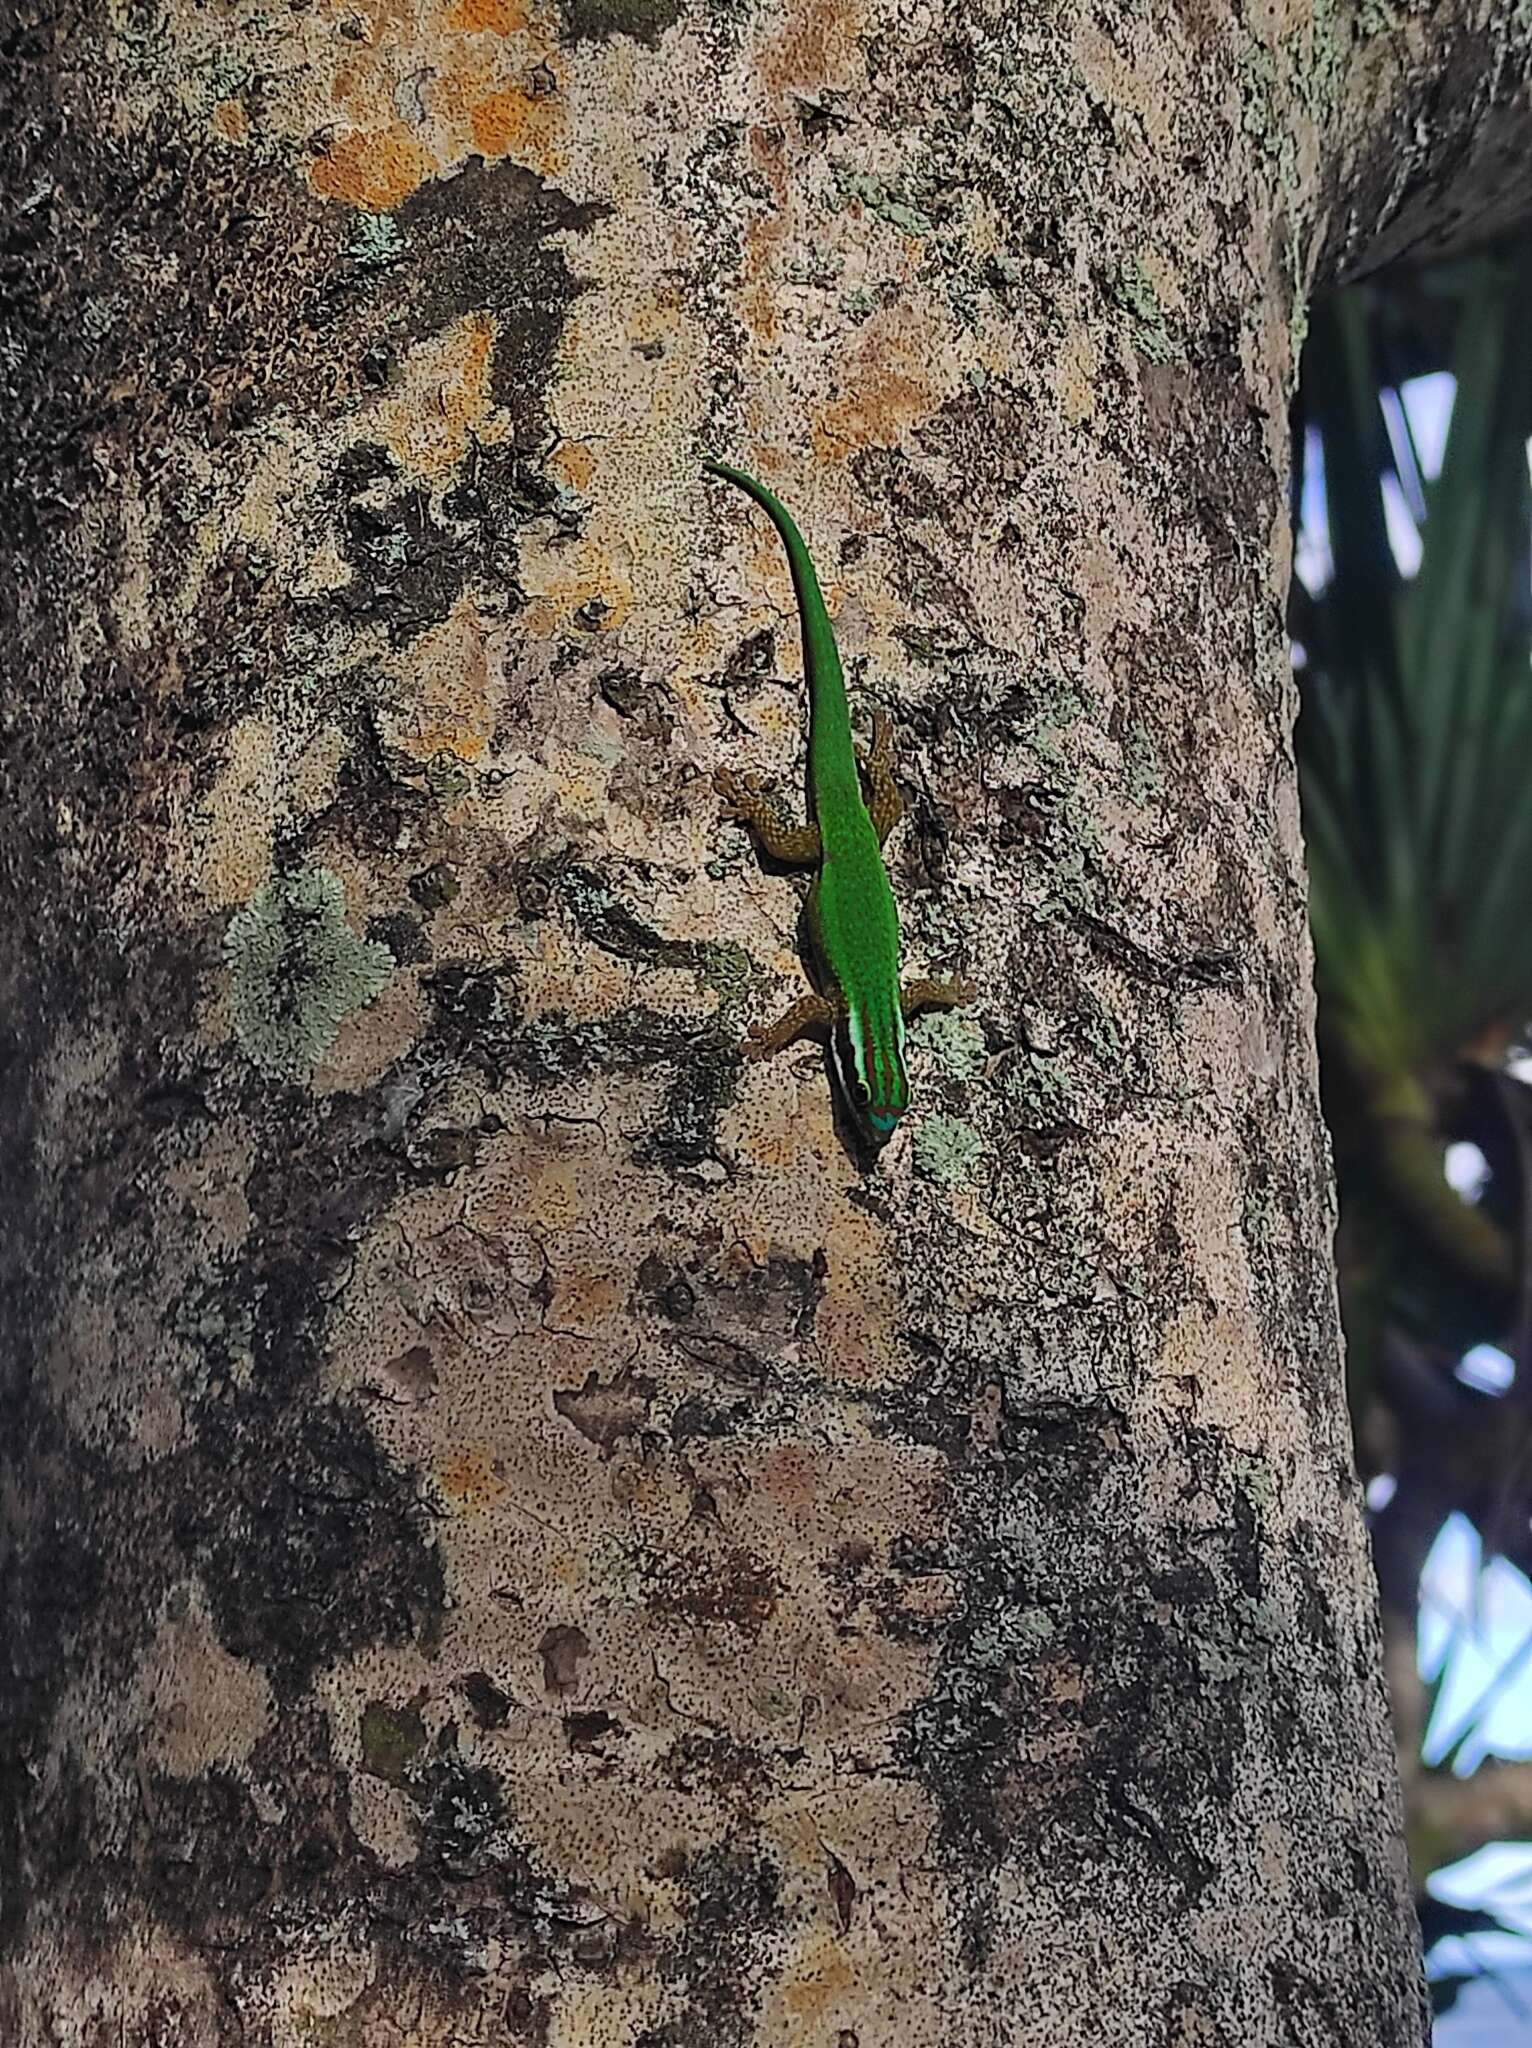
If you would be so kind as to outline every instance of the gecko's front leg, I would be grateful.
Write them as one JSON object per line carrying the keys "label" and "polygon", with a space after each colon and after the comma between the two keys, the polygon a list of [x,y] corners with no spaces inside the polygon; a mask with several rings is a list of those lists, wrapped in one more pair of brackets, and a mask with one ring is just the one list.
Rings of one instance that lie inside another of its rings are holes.
{"label": "gecko's front leg", "polygon": [[841,1014],[839,1006],[812,989],[801,997],[771,1026],[752,1028],[742,1043],[746,1058],[761,1059],[781,1050],[808,1031],[835,1023]]}
{"label": "gecko's front leg", "polygon": [[725,815],[746,824],[761,851],[783,864],[806,867],[819,865],[822,851],[818,825],[793,826],[783,819],[774,802],[759,791],[753,780],[722,767],[715,774],[714,787],[725,803]]}

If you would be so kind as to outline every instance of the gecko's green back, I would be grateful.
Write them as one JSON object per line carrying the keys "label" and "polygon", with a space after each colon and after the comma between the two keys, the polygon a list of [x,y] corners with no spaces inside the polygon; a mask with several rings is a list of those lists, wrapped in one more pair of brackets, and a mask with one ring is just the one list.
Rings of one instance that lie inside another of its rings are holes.
{"label": "gecko's green back", "polygon": [[846,1074],[841,1044],[832,1039],[847,1099],[879,1138],[886,1137],[909,1102],[904,1057],[905,1029],[900,1000],[898,915],[875,829],[863,799],[840,660],[817,576],[803,538],[782,503],[765,487],[738,469],[709,459],[703,466],[745,491],[769,515],[785,547],[799,610],[810,709],[809,790],[822,847],[822,863],[807,905],[809,926],[821,969],[841,1001],[854,1072]]}

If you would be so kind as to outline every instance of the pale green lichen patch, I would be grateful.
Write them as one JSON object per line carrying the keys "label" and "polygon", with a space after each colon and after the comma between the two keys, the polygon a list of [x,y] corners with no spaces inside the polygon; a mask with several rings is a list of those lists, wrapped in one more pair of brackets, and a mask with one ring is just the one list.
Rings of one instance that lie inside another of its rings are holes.
{"label": "pale green lichen patch", "polygon": [[983,1149],[982,1137],[969,1123],[955,1117],[936,1115],[925,1120],[915,1134],[913,1148],[915,1166],[925,1177],[946,1185],[956,1185],[968,1179]]}
{"label": "pale green lichen patch", "polygon": [[915,236],[924,236],[934,229],[932,218],[907,199],[895,193],[875,174],[850,167],[839,167],[835,174],[838,191],[843,199],[860,201],[867,211],[903,232]]}
{"label": "pale green lichen patch", "polygon": [[280,875],[259,890],[231,920],[224,939],[224,957],[231,970],[234,1023],[239,1043],[252,1062],[273,1077],[304,1077],[334,1041],[344,1017],[375,999],[396,966],[392,955],[383,943],[359,938],[346,923],[344,888],[338,876],[321,867]]}
{"label": "pale green lichen patch", "polygon": [[1162,780],[1153,739],[1143,726],[1136,722],[1129,727],[1123,747],[1123,780],[1128,795],[1135,804],[1143,804],[1158,796],[1162,789]]}
{"label": "pale green lichen patch", "polygon": [[1136,256],[1130,256],[1119,270],[1113,284],[1113,294],[1117,301],[1132,317],[1134,325],[1134,347],[1149,363],[1162,364],[1178,359],[1184,352],[1181,342],[1171,334],[1153,282]]}
{"label": "pale green lichen patch", "polygon": [[1273,109],[1273,100],[1276,84],[1276,66],[1273,52],[1267,45],[1248,39],[1242,46],[1239,59],[1243,127],[1246,133],[1265,143],[1270,143],[1276,127]]}
{"label": "pale green lichen patch", "polygon": [[1309,321],[1309,303],[1303,272],[1303,255],[1296,232],[1289,236],[1286,249],[1286,266],[1291,295],[1288,330],[1291,363],[1296,367],[1306,341]]}
{"label": "pale green lichen patch", "polygon": [[357,266],[364,269],[384,269],[392,267],[402,259],[407,246],[407,237],[392,216],[386,213],[358,215],[346,253]]}
{"label": "pale green lichen patch", "polygon": [[1040,764],[1051,769],[1062,768],[1067,760],[1061,737],[1083,716],[1085,709],[1084,699],[1070,683],[1038,673],[1031,680],[1038,699],[1035,714],[1026,738]]}
{"label": "pale green lichen patch", "polygon": [[1068,1072],[1059,1059],[1027,1050],[1006,1064],[1001,1087],[1006,1097],[1020,1106],[1029,1120],[1049,1124],[1069,1114],[1072,1086]]}
{"label": "pale green lichen patch", "polygon": [[1258,1458],[1242,1455],[1235,1458],[1232,1470],[1236,1488],[1242,1492],[1258,1515],[1263,1514],[1276,1498],[1278,1490],[1275,1475],[1267,1462]]}
{"label": "pale green lichen patch", "polygon": [[1338,102],[1345,65],[1345,58],[1338,35],[1334,0],[1316,0],[1307,48],[1297,51],[1293,68],[1294,85],[1300,101],[1315,121],[1327,120]]}
{"label": "pale green lichen patch", "polygon": [[1232,1683],[1260,1672],[1287,1632],[1280,1608],[1271,1600],[1238,1595],[1226,1607],[1210,1606],[1198,1613],[1193,1634],[1193,1652],[1202,1675],[1212,1684]]}
{"label": "pale green lichen patch", "polygon": [[982,1030],[971,1016],[952,1011],[938,1011],[916,1018],[908,1029],[911,1042],[927,1051],[937,1069],[956,1080],[971,1080],[983,1071],[988,1057]]}

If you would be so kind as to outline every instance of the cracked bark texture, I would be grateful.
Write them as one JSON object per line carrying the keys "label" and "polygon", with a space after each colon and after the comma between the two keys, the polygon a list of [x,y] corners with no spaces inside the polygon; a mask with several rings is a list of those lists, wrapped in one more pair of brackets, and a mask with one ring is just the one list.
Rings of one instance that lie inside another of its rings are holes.
{"label": "cracked bark texture", "polygon": [[[882,0],[690,7],[666,0],[430,0],[23,5],[5,31],[5,653],[0,800],[0,1354],[5,1410],[0,2034],[15,2045],[536,2043],[536,2048],[979,2048],[979,2044],[1407,2044],[1424,2031],[1370,1585],[1342,1409],[1289,719],[1285,410],[1310,282],[1504,223],[1528,126],[1526,5]],[[703,447],[758,470],[799,515],[830,593],[859,711],[894,715],[909,809],[890,851],[913,970],[975,974],[981,1005],[917,1032],[914,1114],[873,1171],[849,1152],[818,1048],[745,1069],[739,1035],[800,989],[792,880],[762,871],[710,790],[720,763],[799,787],[802,708],[787,578],[765,523],[697,471]]]}

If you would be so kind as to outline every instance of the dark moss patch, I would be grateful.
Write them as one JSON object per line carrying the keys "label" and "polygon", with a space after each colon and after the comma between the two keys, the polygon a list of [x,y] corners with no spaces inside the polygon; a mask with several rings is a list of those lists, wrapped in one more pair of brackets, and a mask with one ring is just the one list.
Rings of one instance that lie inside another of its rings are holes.
{"label": "dark moss patch", "polygon": [[734,1099],[742,1060],[735,1046],[713,1045],[694,1050],[678,1065],[664,1103],[659,1124],[634,1149],[640,1163],[654,1163],[676,1171],[695,1167],[717,1156],[717,1126],[720,1115]]}
{"label": "dark moss patch", "polygon": [[360,1733],[363,1768],[372,1775],[396,1785],[404,1784],[410,1767],[425,1746],[426,1732],[420,1713],[411,1707],[397,1707],[387,1702],[369,1702],[363,1711]]}
{"label": "dark moss patch", "polygon": [[504,1798],[496,1779],[487,1769],[470,1766],[453,1753],[435,1757],[420,1772],[411,1790],[420,1812],[424,1860],[448,1878],[468,1878],[480,1874],[497,1857],[497,1839],[505,1814]]}
{"label": "dark moss patch", "polygon": [[[763,1359],[790,1345],[809,1343],[828,1277],[828,1262],[822,1251],[807,1260],[776,1253],[757,1263],[718,1257],[718,1247],[705,1247],[682,1268],[652,1254],[641,1267],[637,1303],[673,1329],[661,1332],[696,1363],[714,1359],[727,1377],[755,1382],[767,1376]],[[730,1425],[693,1406],[677,1416],[671,1427],[695,1434],[724,1433]]]}
{"label": "dark moss patch", "polygon": [[[91,451],[123,447],[132,439],[167,447],[182,430],[219,440],[248,422],[253,403],[311,402],[332,386],[345,310],[326,288],[344,229],[341,213],[242,152],[196,152],[165,123],[113,138],[90,117],[88,76],[70,67],[73,118],[58,119],[37,104],[15,109],[15,212],[7,207],[6,290],[0,312],[0,340],[11,363],[5,400],[10,455],[0,488],[10,532],[63,518],[99,485]],[[19,80],[8,62],[12,83],[43,96],[65,71],[44,66]],[[140,259],[152,251],[175,258],[157,266],[155,290],[143,290]],[[18,204],[29,187],[36,203]]]}
{"label": "dark moss patch", "polygon": [[1147,364],[1140,368],[1149,443],[1164,455],[1172,475],[1196,479],[1191,508],[1206,536],[1215,562],[1221,561],[1238,535],[1269,530],[1282,482],[1271,462],[1262,410],[1250,389],[1233,325],[1211,330],[1197,339],[1191,361]]}
{"label": "dark moss patch", "polygon": [[[71,1648],[90,1629],[111,1582],[100,1498],[94,1485],[76,1485],[69,1520],[48,1515],[37,1499],[23,1496],[28,1513],[0,1552],[0,1597],[7,1620],[0,1692],[0,1868],[29,1874],[26,1886],[13,1882],[0,1887],[0,1949],[8,1949],[24,1935],[31,1897],[58,1893],[91,1855],[94,1804],[88,1782],[71,1756],[57,1770],[43,1771],[47,1732],[59,1688],[67,1681]],[[6,1449],[35,1456],[42,1451],[42,1434],[13,1407],[11,1425],[24,1424],[20,1443],[13,1435]]]}
{"label": "dark moss patch", "polygon": [[155,1841],[145,1867],[144,1894],[160,1920],[187,1939],[199,1943],[220,1942],[225,1930],[240,1935],[272,1887],[274,1872],[273,1846],[250,1806],[248,1792],[231,1774],[215,1770],[186,1782],[160,1775],[155,1779]]}
{"label": "dark moss patch", "polygon": [[[962,1585],[962,1607],[946,1631],[936,1682],[908,1719],[905,1752],[937,1802],[945,1850],[969,1873],[1002,1862],[1025,1831],[1041,1868],[1068,1873],[1107,1839],[1116,1881],[1136,1892],[1163,1891],[1167,1910],[1180,1910],[1201,1896],[1216,1875],[1195,1819],[1200,1804],[1229,1799],[1253,1722],[1276,1719],[1282,1621],[1250,1579],[1249,1535],[1234,1528],[1197,1558],[1167,1568],[1120,1536],[1131,1527],[1132,1455],[1123,1422],[1110,1408],[1049,1404],[1006,1413],[996,1454],[960,1469],[953,1552],[902,1560],[919,1568],[945,1567]],[[976,1957],[989,1942],[985,1887],[979,1886],[966,1940]],[[1223,1447],[1209,1439],[1205,1467],[1213,1487]]]}
{"label": "dark moss patch", "polygon": [[475,158],[455,177],[424,184],[399,207],[397,219],[409,238],[415,332],[437,332],[452,320],[486,306],[494,309],[499,335],[492,368],[492,395],[524,424],[539,416],[557,342],[568,309],[582,288],[569,266],[565,248],[550,238],[595,226],[609,210],[601,204],[576,202],[518,165]]}
{"label": "dark moss patch", "polygon": [[366,938],[385,947],[398,966],[418,964],[431,957],[431,946],[419,920],[404,911],[372,917],[366,927]]}
{"label": "dark moss patch", "polygon": [[755,1998],[751,1990],[765,1943],[782,1926],[779,1874],[759,1853],[729,1844],[677,1862],[688,1903],[687,1925],[678,1942],[660,1958],[660,1975],[686,2002],[681,2015],[638,2036],[634,2048],[744,2048],[754,2037]]}
{"label": "dark moss patch", "polygon": [[671,1442],[679,1449],[694,1440],[715,1440],[738,1433],[747,1426],[755,1411],[753,1402],[737,1401],[725,1407],[715,1407],[694,1396],[687,1396],[677,1407],[670,1423]]}
{"label": "dark moss patch", "polygon": [[461,887],[456,871],[447,861],[441,860],[411,876],[407,886],[413,899],[428,913],[441,909],[455,899]]}
{"label": "dark moss patch", "polygon": [[773,1785],[775,1769],[783,1762],[779,1753],[768,1759],[760,1750],[724,1736],[687,1733],[671,1746],[665,1760],[665,1775],[677,1790],[690,1795],[703,1788],[719,1796],[724,1802],[742,1811],[768,1796]]}
{"label": "dark moss patch", "polygon": [[676,724],[674,701],[665,686],[630,669],[614,667],[602,672],[597,679],[597,687],[602,698],[623,720],[633,736],[663,753]]}
{"label": "dark moss patch", "polygon": [[564,1724],[566,1740],[571,1751],[604,1755],[610,1752],[628,1733],[622,1724],[604,1710],[567,1714]]}
{"label": "dark moss patch", "polygon": [[566,41],[607,41],[619,36],[631,38],[652,48],[685,11],[684,0],[558,0]]}
{"label": "dark moss patch", "polygon": [[205,1407],[198,1426],[197,1479],[175,1509],[176,1542],[204,1579],[220,1638],[232,1654],[260,1664],[283,1689],[298,1690],[323,1666],[372,1641],[418,1640],[441,1609],[444,1592],[440,1562],[429,1543],[412,1479],[389,1464],[360,1418],[342,1406],[319,1407],[253,1391]]}
{"label": "dark moss patch", "polygon": [[650,1406],[657,1390],[656,1381],[623,1368],[605,1384],[593,1369],[579,1389],[555,1389],[552,1396],[554,1410],[609,1457],[621,1441],[640,1435],[648,1426]]}
{"label": "dark moss patch", "polygon": [[509,1719],[512,1705],[511,1698],[483,1672],[471,1672],[463,1675],[458,1681],[458,1687],[465,1697],[479,1726],[490,1730],[503,1727]]}

